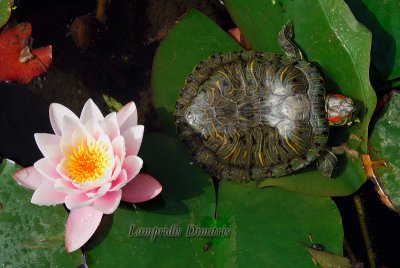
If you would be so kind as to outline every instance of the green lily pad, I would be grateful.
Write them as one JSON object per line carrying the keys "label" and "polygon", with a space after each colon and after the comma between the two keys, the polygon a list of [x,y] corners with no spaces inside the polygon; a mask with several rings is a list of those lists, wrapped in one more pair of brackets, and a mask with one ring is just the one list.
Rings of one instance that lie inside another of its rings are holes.
{"label": "green lily pad", "polygon": [[0,28],[4,26],[7,22],[11,14],[11,9],[14,3],[14,0],[0,0]]}
{"label": "green lily pad", "polygon": [[400,2],[397,0],[387,0],[383,1],[375,0],[346,0],[357,19],[372,32],[372,41],[371,60],[382,79],[394,79],[400,77],[400,27],[400,17],[398,16],[400,8]]}
{"label": "green lily pad", "polygon": [[[348,129],[331,129],[331,135],[337,143],[331,143],[332,146],[337,146],[346,141],[352,133],[361,139],[361,143],[355,142],[351,144],[359,146],[358,150],[362,153],[367,153],[368,126],[376,104],[376,97],[369,81],[369,64],[371,41],[371,35],[369,31],[356,21],[348,6],[343,1],[333,0],[303,1],[292,1],[288,0],[274,1],[255,0],[250,2],[238,0],[227,0],[225,3],[232,17],[254,50],[269,51],[282,54],[276,37],[283,24],[289,20],[293,20],[295,35],[295,41],[303,51],[307,59],[321,67],[323,72],[328,92],[340,92],[352,98],[360,107],[360,123],[354,125]],[[276,180],[265,180],[261,186],[277,186],[296,191],[317,195],[324,195],[341,196],[353,193],[365,182],[366,178],[360,158],[354,161],[348,158],[339,162],[339,175],[331,182],[316,172],[309,172]]]}
{"label": "green lily pad", "polygon": [[196,10],[190,10],[170,31],[168,35],[163,41],[158,48],[154,60],[152,70],[152,85],[154,92],[154,103],[159,117],[163,123],[168,133],[172,134],[176,133],[172,114],[174,112],[176,100],[187,76],[193,71],[194,66],[202,60],[213,54],[220,52],[233,51],[241,51],[241,46],[236,42],[225,32],[221,29],[211,20],[203,14]]}
{"label": "green lily pad", "polygon": [[391,95],[390,100],[383,109],[372,130],[370,141],[370,155],[373,160],[377,160],[380,159],[385,161],[388,167],[375,167],[374,170],[378,180],[380,183],[385,193],[386,193],[398,212],[400,212],[400,154],[399,147],[400,139],[399,135],[400,131],[400,93],[396,92],[392,92]]}
{"label": "green lily pad", "polygon": [[316,263],[323,268],[339,267],[342,268],[350,268],[354,267],[351,264],[349,259],[345,257],[333,254],[322,250],[316,249],[313,248],[308,246],[304,246],[304,247],[314,259],[314,263]]}
{"label": "green lily pad", "polygon": [[42,265],[46,267],[78,267],[83,261],[82,254],[78,251],[68,254],[65,250],[64,245],[65,223],[68,215],[62,206],[46,207],[41,207],[30,203],[33,192],[17,184],[11,176],[13,172],[21,168],[13,162],[9,160],[3,160],[0,166],[0,246],[0,267],[25,267],[38,265]]}
{"label": "green lily pad", "polygon": [[[243,267],[249,264],[273,264],[279,267],[287,267],[291,263],[298,263],[297,267],[314,267],[311,258],[301,243],[310,244],[307,234],[311,233],[315,241],[325,245],[328,251],[338,255],[342,255],[343,232],[339,212],[330,198],[304,196],[275,188],[257,189],[254,184],[244,186],[234,183],[224,182],[220,185],[218,203],[218,221],[213,220],[215,198],[211,179],[199,168],[191,164],[189,157],[178,139],[159,134],[150,134],[145,137],[141,152],[141,156],[145,161],[147,171],[158,179],[164,187],[161,198],[134,207],[123,203],[112,216],[105,217],[98,231],[87,245],[88,266],[93,267],[109,267],[117,262],[119,266],[158,267],[195,266],[210,267]],[[215,227],[229,229],[229,234],[213,237],[199,236],[188,236],[187,232],[190,225],[211,229]],[[144,233],[143,228],[164,228],[170,231],[170,235],[151,238],[151,229]]]}
{"label": "green lily pad", "polygon": [[[144,159],[146,171],[160,181],[163,187],[162,195],[154,200],[141,204],[137,204],[136,209],[131,205],[122,203],[113,216],[105,217],[102,222],[99,231],[95,233],[94,238],[88,242],[87,247],[88,263],[89,267],[111,267],[117,263],[120,267],[189,267],[195,264],[199,266],[210,267],[214,257],[205,253],[203,249],[205,241],[198,237],[186,237],[186,231],[188,224],[200,225],[208,219],[213,217],[215,208],[215,192],[211,179],[199,168],[191,164],[185,150],[178,139],[159,134],[149,134],[144,137],[140,155]],[[153,240],[150,235],[145,235],[143,228],[166,228],[171,230],[167,236],[158,236]]]}
{"label": "green lily pad", "polygon": [[[277,35],[283,24],[293,19],[295,31],[295,41],[302,49],[309,60],[322,68],[326,82],[326,87],[329,92],[341,92],[353,98],[360,107],[360,122],[349,128],[331,129],[331,146],[337,146],[348,141],[350,136],[357,137],[362,141],[350,141],[350,147],[363,153],[367,153],[368,127],[376,102],[376,96],[369,82],[369,52],[371,44],[371,36],[368,30],[356,21],[347,5],[342,1],[322,0],[315,2],[293,1],[271,1],[257,0],[253,1],[227,0],[225,4],[233,19],[240,28],[253,49],[282,54],[277,41]],[[191,10],[177,24],[161,44],[155,57],[152,77],[155,105],[169,132],[172,133],[173,120],[172,116],[176,98],[187,76],[199,61],[216,52],[238,50],[237,45],[224,31],[216,26],[213,22],[198,11]],[[297,174],[277,179],[266,179],[259,187],[278,186],[291,190],[315,195],[334,196],[341,196],[353,193],[365,182],[366,176],[360,158],[353,160],[346,157],[341,157],[338,170],[338,174],[334,180],[330,180],[313,171],[302,171]]]}
{"label": "green lily pad", "polygon": [[326,251],[333,254],[342,255],[343,239],[343,231],[339,212],[335,204],[330,198],[306,196],[276,188],[257,189],[254,184],[244,185],[228,182],[223,182],[220,186],[218,198],[218,219],[222,219],[232,230],[230,238],[215,242],[213,248],[219,261],[217,266],[236,267],[315,267],[309,253],[305,250],[304,245],[310,245],[309,236],[310,234],[315,242],[324,245]]}

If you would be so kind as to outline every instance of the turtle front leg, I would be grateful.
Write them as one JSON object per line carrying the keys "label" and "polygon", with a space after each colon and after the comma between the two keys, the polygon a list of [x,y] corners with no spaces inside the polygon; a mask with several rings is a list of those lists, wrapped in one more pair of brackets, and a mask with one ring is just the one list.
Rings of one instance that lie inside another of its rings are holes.
{"label": "turtle front leg", "polygon": [[283,27],[281,31],[279,32],[278,37],[278,41],[281,48],[285,53],[290,61],[295,62],[296,62],[303,59],[302,53],[300,49],[298,47],[292,40],[294,32],[293,29],[293,23],[292,21],[288,21]]}
{"label": "turtle front leg", "polygon": [[316,162],[318,171],[323,175],[327,177],[331,177],[337,162],[337,158],[335,154],[329,149],[325,148],[323,153],[317,158]]}

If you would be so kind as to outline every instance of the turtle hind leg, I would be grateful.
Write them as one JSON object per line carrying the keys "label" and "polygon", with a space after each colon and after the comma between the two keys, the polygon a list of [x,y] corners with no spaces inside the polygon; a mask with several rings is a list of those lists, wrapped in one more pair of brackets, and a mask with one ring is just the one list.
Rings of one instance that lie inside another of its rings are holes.
{"label": "turtle hind leg", "polygon": [[331,177],[334,170],[337,162],[337,158],[335,154],[331,151],[329,149],[325,149],[323,152],[316,161],[318,171],[323,175],[327,177]]}
{"label": "turtle hind leg", "polygon": [[298,47],[292,40],[294,33],[293,26],[293,22],[290,20],[285,24],[280,32],[279,31],[278,37],[278,41],[281,48],[286,55],[289,59],[290,61],[295,62],[296,62],[303,59],[302,53],[300,49]]}

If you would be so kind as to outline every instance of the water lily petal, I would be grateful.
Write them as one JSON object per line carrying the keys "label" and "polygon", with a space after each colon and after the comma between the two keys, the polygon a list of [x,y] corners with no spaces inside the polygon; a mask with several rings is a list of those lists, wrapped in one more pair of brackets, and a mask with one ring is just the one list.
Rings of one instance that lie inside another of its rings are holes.
{"label": "water lily petal", "polygon": [[149,175],[144,173],[139,174],[131,181],[122,188],[122,200],[133,203],[138,203],[147,201],[155,197],[162,191],[162,187],[160,183],[156,179]]}
{"label": "water lily petal", "polygon": [[118,111],[117,116],[118,124],[120,128],[121,133],[133,126],[137,125],[137,111],[136,106],[134,102],[128,102],[122,109]]}
{"label": "water lily petal", "polygon": [[102,196],[107,193],[111,186],[111,183],[107,183],[103,185],[96,190],[95,190],[92,192],[87,192],[86,195],[91,198],[98,198]]}
{"label": "water lily petal", "polygon": [[24,168],[17,171],[12,175],[15,181],[22,186],[23,186],[30,189],[35,190],[41,185],[43,181],[42,178],[43,176],[32,166],[30,167]]}
{"label": "water lily petal", "polygon": [[110,158],[113,158],[114,156],[112,144],[110,139],[108,135],[104,134],[102,136],[101,134],[97,140],[98,142],[102,143],[106,146],[108,154],[109,154]]}
{"label": "water lily petal", "polygon": [[84,193],[79,194],[67,195],[65,199],[65,204],[67,207],[67,208],[71,210],[83,207],[88,205],[92,203],[93,202],[93,198],[89,197]]}
{"label": "water lily petal", "polygon": [[79,120],[77,116],[70,110],[66,107],[60,104],[56,103],[52,103],[50,106],[49,110],[50,122],[54,131],[56,135],[62,135],[62,125],[64,116],[68,116]]}
{"label": "water lily petal", "polygon": [[137,155],[139,151],[142,142],[144,130],[144,126],[142,125],[136,125],[138,126],[131,127],[122,133],[122,137],[123,136],[125,140],[126,154],[129,155]]}
{"label": "water lily petal", "polygon": [[57,191],[70,195],[78,194],[83,193],[87,190],[85,190],[76,188],[69,180],[65,180],[64,178],[58,178],[54,183],[54,187]]}
{"label": "water lily petal", "polygon": [[57,172],[57,171],[55,166],[46,158],[41,158],[43,159],[40,159],[34,163],[34,166],[36,169],[41,175],[49,180],[53,181],[56,180],[62,176]]}
{"label": "water lily petal", "polygon": [[68,181],[71,180],[68,176],[68,172],[66,171],[64,167],[65,165],[66,159],[64,158],[56,167],[57,172],[61,175],[61,177]]}
{"label": "water lily petal", "polygon": [[55,205],[64,203],[66,195],[66,194],[59,192],[54,189],[54,183],[46,180],[44,180],[42,184],[37,188],[32,196],[31,203],[39,205]]}
{"label": "water lily petal", "polygon": [[114,212],[118,206],[120,202],[122,193],[121,194],[121,190],[117,190],[119,191],[115,191],[109,192],[103,196],[95,200],[93,204],[93,207],[101,211],[105,214],[110,214]]}
{"label": "water lily petal", "polygon": [[92,99],[89,99],[85,104],[82,110],[80,117],[81,122],[84,124],[85,124],[90,120],[99,121],[104,119],[104,117],[97,105],[94,103]]}
{"label": "water lily petal", "polygon": [[125,156],[125,144],[124,137],[122,136],[117,136],[112,142],[112,146],[114,155],[118,156],[122,161],[124,160]]}
{"label": "water lily petal", "polygon": [[82,143],[94,141],[94,139],[90,133],[85,129],[78,129],[73,132],[72,136],[65,136],[61,138],[60,145],[62,155],[65,156],[71,151],[71,147],[75,147]]}
{"label": "water lily petal", "polygon": [[75,131],[80,130],[83,132],[84,132],[84,127],[80,121],[77,117],[64,116],[61,127],[61,129],[63,137],[65,137],[72,136]]}
{"label": "water lily petal", "polygon": [[127,178],[128,182],[132,180],[140,171],[143,165],[143,161],[140,157],[133,155],[131,155],[126,157],[124,162],[123,163],[122,168],[126,170],[127,174]]}
{"label": "water lily petal", "polygon": [[89,119],[85,125],[86,130],[88,131],[95,140],[97,140],[100,135],[104,134],[104,132],[98,121],[93,119]]}
{"label": "water lily petal", "polygon": [[62,159],[62,155],[60,147],[61,136],[56,135],[52,134],[42,133],[35,133],[34,137],[38,146],[44,157],[48,159],[49,161],[55,165]]}
{"label": "water lily petal", "polygon": [[127,174],[125,170],[122,170],[119,174],[119,175],[116,179],[112,181],[112,185],[110,189],[110,191],[115,191],[120,189],[124,186],[126,185],[127,181]]}
{"label": "water lily petal", "polygon": [[65,247],[68,253],[77,250],[87,242],[92,236],[98,227],[100,223],[103,213],[94,208],[90,206],[86,206],[81,208],[70,211],[66,224],[65,243]]}
{"label": "water lily petal", "polygon": [[120,131],[118,126],[117,117],[115,112],[108,114],[105,118],[101,123],[101,125],[105,134],[107,134],[110,139],[111,140],[120,135]]}

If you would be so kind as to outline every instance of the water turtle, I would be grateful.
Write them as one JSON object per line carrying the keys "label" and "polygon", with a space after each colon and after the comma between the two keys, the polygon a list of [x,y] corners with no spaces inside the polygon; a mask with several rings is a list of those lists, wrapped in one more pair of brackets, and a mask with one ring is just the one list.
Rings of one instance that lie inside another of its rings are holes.
{"label": "water turtle", "polygon": [[339,94],[325,94],[323,78],[317,68],[305,60],[300,50],[293,42],[293,23],[287,22],[279,33],[278,42],[285,55],[279,55],[253,51],[231,52],[213,55],[197,65],[192,73],[188,76],[177,100],[174,114],[178,132],[196,162],[202,166],[206,171],[217,178],[243,181],[264,179],[270,177],[279,177],[293,172],[306,166],[315,161],[318,169],[324,175],[330,177],[338,160],[327,145],[329,126],[351,125],[357,110],[352,99]]}

